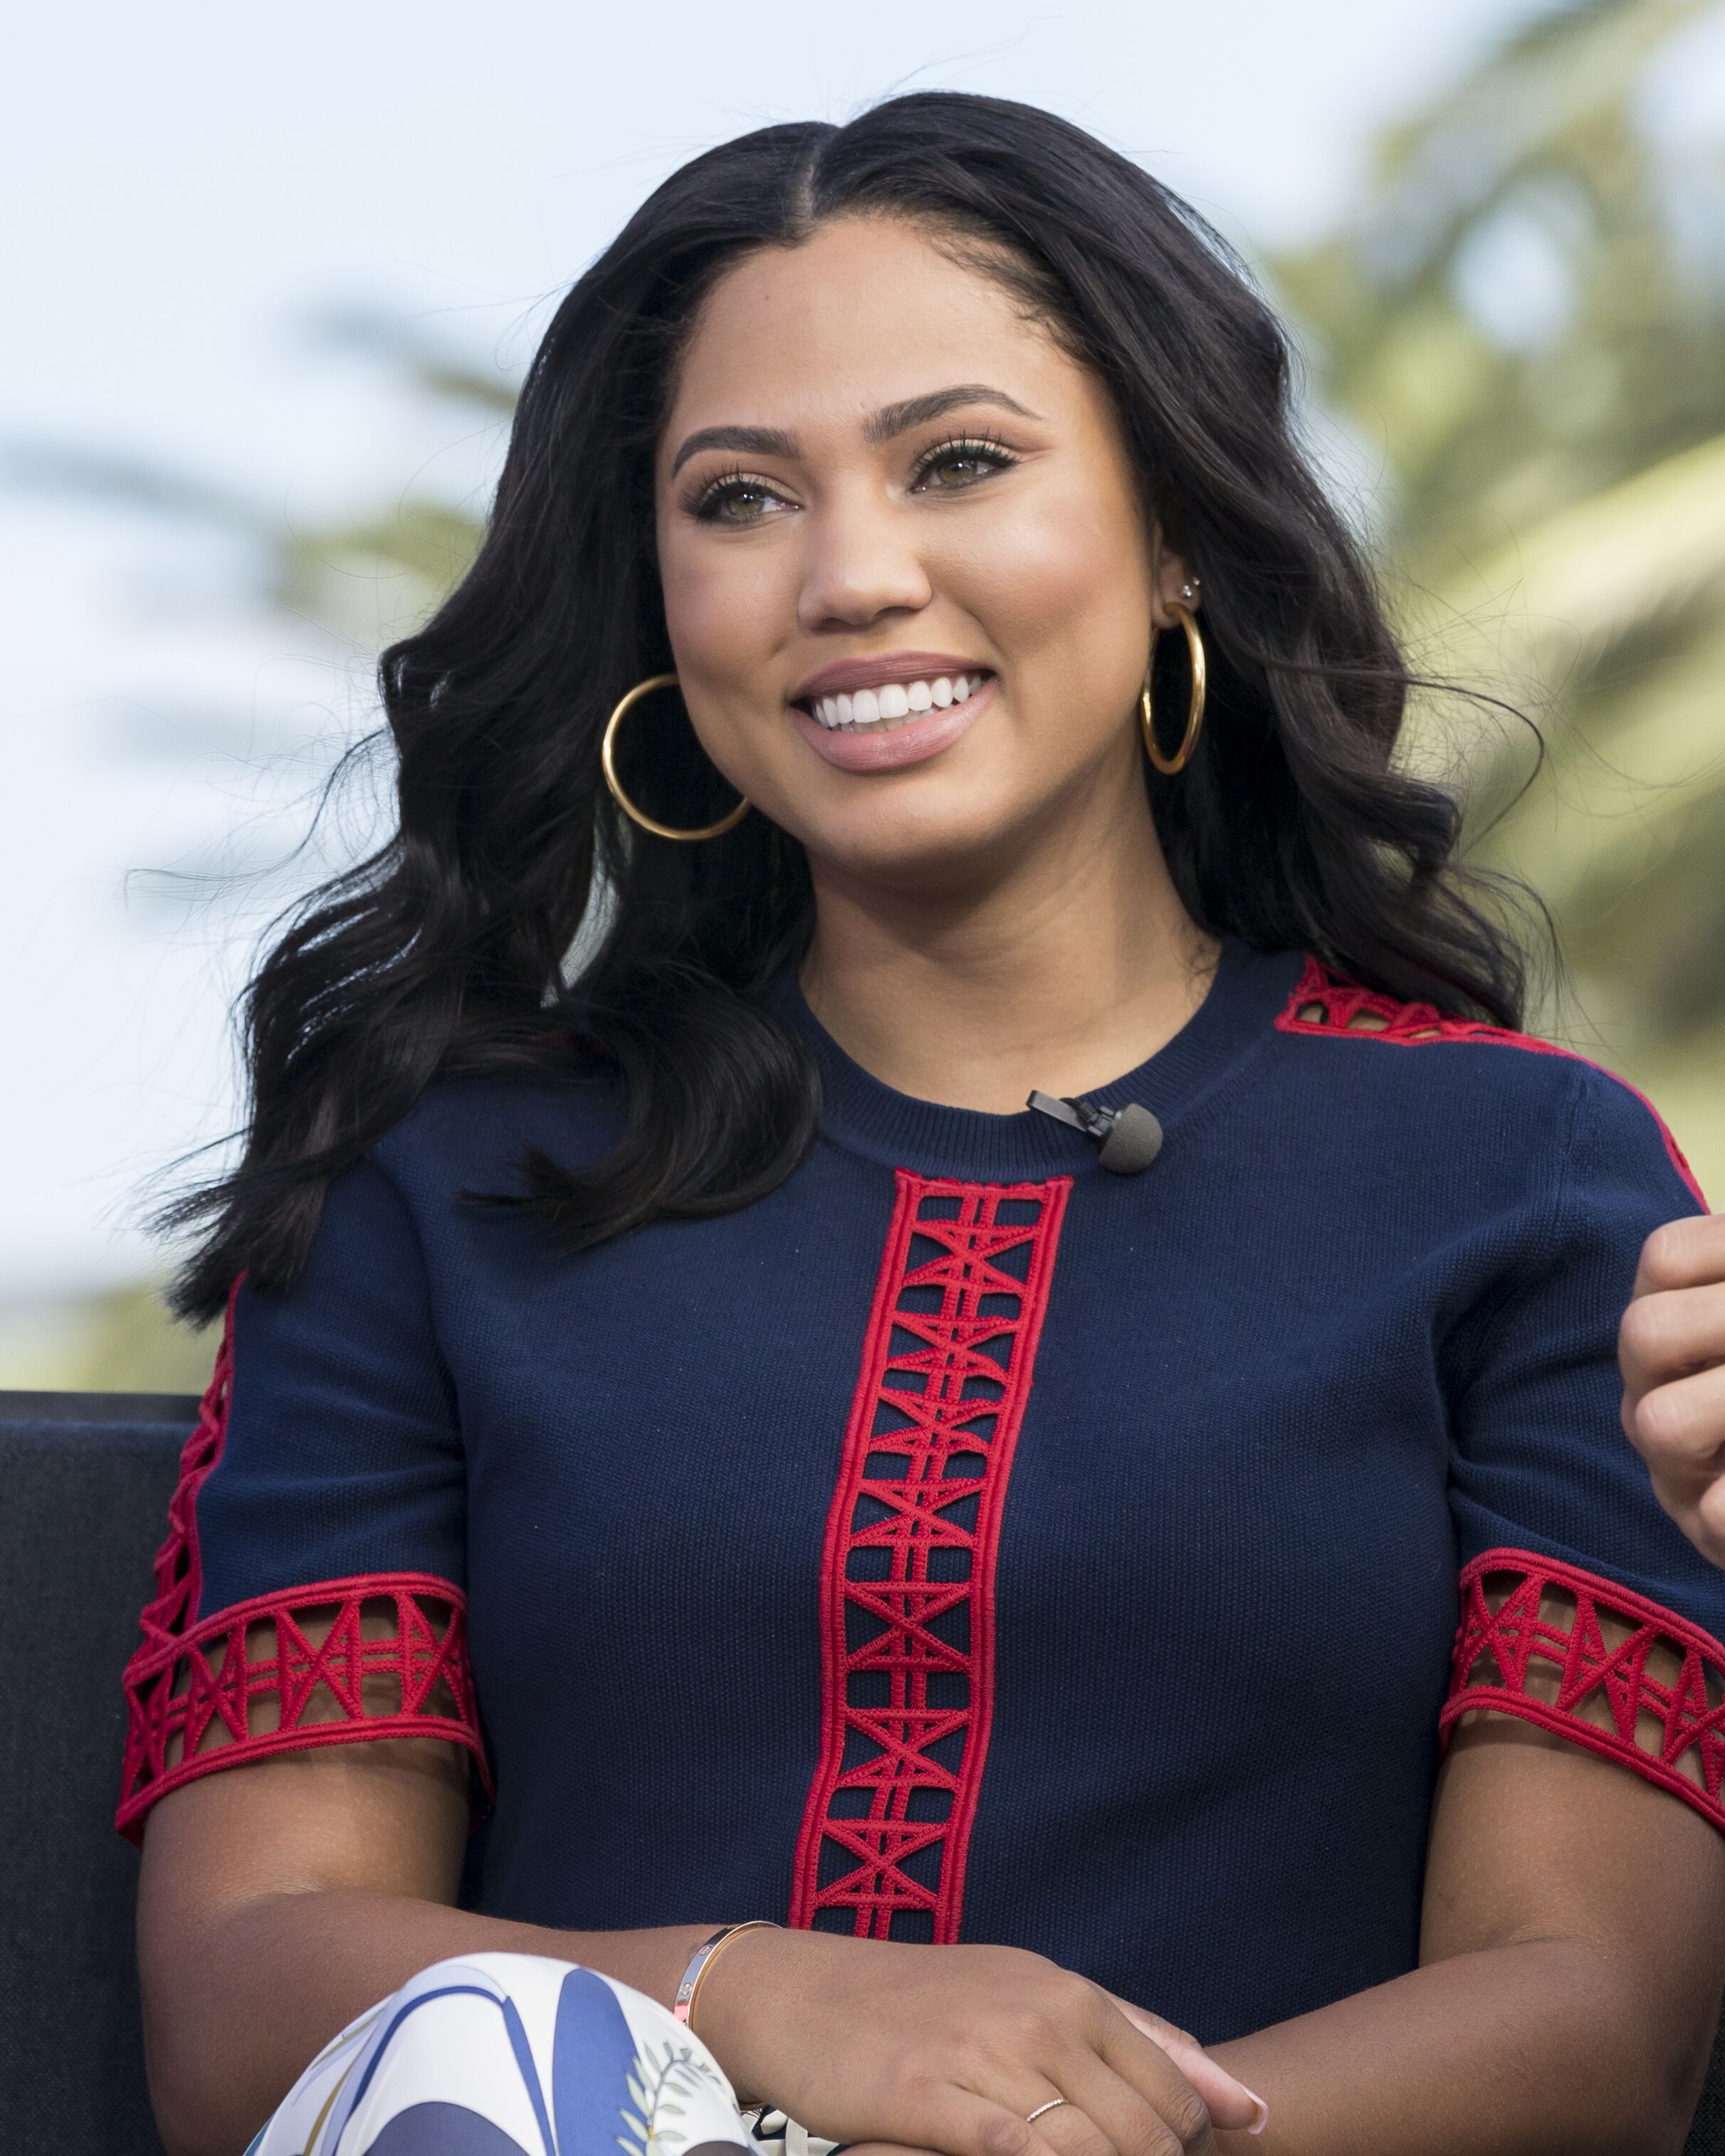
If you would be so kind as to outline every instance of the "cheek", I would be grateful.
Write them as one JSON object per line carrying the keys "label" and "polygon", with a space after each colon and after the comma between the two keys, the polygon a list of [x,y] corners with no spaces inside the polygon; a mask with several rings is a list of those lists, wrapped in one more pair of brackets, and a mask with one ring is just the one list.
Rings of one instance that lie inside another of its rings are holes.
{"label": "cheek", "polygon": [[783,566],[772,557],[781,550],[681,543],[673,537],[661,542],[660,562],[665,619],[680,673],[717,689],[734,685],[783,639],[785,598]]}
{"label": "cheek", "polygon": [[1106,709],[1116,675],[1135,687],[1150,645],[1149,564],[1141,521],[1133,507],[1085,490],[1050,490],[979,537],[954,571],[970,586],[973,608],[1004,653],[1033,680],[1046,668],[1078,675],[1087,690],[1086,703],[1101,696]]}
{"label": "cheek", "polygon": [[740,791],[764,804],[778,798],[771,777],[775,755],[798,746],[781,726],[763,722],[778,718],[773,660],[795,622],[795,583],[788,547],[714,545],[710,534],[661,534],[659,558],[663,603],[674,663],[691,724],[706,755]]}

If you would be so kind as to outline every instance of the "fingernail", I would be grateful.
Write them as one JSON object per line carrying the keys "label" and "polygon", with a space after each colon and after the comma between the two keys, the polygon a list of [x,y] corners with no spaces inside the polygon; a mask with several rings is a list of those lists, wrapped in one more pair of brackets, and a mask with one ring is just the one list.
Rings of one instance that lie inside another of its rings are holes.
{"label": "fingernail", "polygon": [[1235,2076],[1230,2076],[1236,2087],[1256,2107],[1258,2114],[1256,2121],[1247,2130],[1254,2135],[1261,2134],[1267,2126],[1269,2117],[1269,2107],[1266,2100]]}

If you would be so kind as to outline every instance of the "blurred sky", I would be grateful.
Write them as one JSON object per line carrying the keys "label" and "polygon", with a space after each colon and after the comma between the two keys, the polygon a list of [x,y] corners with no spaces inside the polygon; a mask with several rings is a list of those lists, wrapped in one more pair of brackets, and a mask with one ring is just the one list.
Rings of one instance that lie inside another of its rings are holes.
{"label": "blurred sky", "polygon": [[1496,36],[1538,12],[1537,0],[1077,1],[1055,10],[927,0],[835,8],[736,0],[717,6],[304,0],[292,10],[68,3],[13,23],[0,184],[6,210],[0,409],[0,906],[7,982],[0,1038],[0,1299],[73,1291],[159,1269],[131,1214],[141,1178],[228,1125],[233,1102],[225,1013],[273,882],[203,903],[179,876],[280,860],[335,746],[368,722],[367,654],[266,603],[260,553],[228,525],[29,485],[32,470],[69,453],[167,471],[267,519],[307,524],[418,491],[473,498],[495,466],[499,431],[451,407],[415,403],[378,359],[314,333],[332,308],[374,309],[482,363],[519,371],[547,305],[665,172],[712,142],[777,119],[835,118],[898,88],[957,87],[1036,100],[1087,125],[1186,195],[1249,251],[1304,239],[1343,213],[1370,134],[1440,88]]}

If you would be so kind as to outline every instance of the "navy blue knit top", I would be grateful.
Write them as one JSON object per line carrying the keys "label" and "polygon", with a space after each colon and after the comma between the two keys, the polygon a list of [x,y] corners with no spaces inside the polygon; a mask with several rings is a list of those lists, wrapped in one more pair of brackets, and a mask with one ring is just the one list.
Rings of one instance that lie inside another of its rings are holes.
{"label": "navy blue knit top", "polygon": [[135,1663],[122,1825],[188,1778],[293,1748],[420,1732],[466,1744],[487,1816],[479,1902],[497,1915],[582,1929],[768,1917],[880,1938],[1004,1941],[1040,1951],[1218,2041],[1390,1978],[1415,1964],[1425,1842],[1443,1730],[1470,1707],[1496,1707],[1563,1732],[1722,1823],[1724,1584],[1660,1512],[1618,1424],[1614,1337],[1644,1235],[1697,1199],[1656,1116],[1630,1088],[1561,1050],[1356,989],[1308,961],[1229,947],[1202,1009],[1157,1056],[1093,1098],[1151,1107],[1167,1141],[1147,1173],[1108,1174],[1086,1138],[1040,1116],[966,1112],[899,1096],[850,1063],[785,986],[824,1080],[822,1136],[803,1167],[771,1196],[723,1218],[655,1224],[580,1255],[462,1194],[511,1188],[526,1142],[574,1163],[608,1149],[619,1111],[598,1083],[444,1084],[331,1189],[308,1270],[289,1292],[244,1290],[182,1476]]}

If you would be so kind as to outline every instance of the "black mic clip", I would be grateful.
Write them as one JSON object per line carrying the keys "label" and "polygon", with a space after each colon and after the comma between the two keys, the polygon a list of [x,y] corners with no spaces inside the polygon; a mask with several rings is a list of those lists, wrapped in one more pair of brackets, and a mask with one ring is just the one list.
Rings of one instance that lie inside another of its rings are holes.
{"label": "black mic clip", "polygon": [[1099,1146],[1099,1163],[1111,1173],[1125,1175],[1141,1173],[1152,1164],[1162,1147],[1163,1133],[1158,1118],[1147,1109],[1135,1102],[1113,1111],[1101,1110],[1081,1100],[1053,1096],[1037,1090],[1029,1095],[1027,1106],[1083,1133]]}

